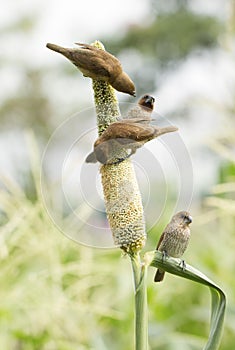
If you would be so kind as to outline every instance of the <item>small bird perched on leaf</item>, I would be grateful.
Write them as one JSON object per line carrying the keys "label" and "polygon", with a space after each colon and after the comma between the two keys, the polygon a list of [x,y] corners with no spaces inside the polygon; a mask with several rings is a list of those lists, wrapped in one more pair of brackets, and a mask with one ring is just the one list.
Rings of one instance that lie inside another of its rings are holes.
{"label": "small bird perched on leaf", "polygon": [[127,74],[123,70],[120,61],[116,57],[104,50],[100,49],[88,44],[75,43],[81,47],[77,48],[64,48],[55,44],[47,43],[47,48],[62,54],[67,58],[82,72],[84,76],[89,77],[93,79],[107,82],[115,89],[122,92],[135,96],[135,88],[134,84]]}
{"label": "small bird perched on leaf", "polygon": [[[188,211],[180,211],[172,217],[171,221],[166,227],[163,232],[159,240],[156,250],[163,252],[163,258],[169,256],[176,258],[180,258],[184,253],[188,245],[190,236],[190,230],[189,226],[192,222],[192,218]],[[158,282],[162,281],[164,277],[165,271],[158,269],[155,275],[154,282]],[[183,267],[185,264],[183,260]]]}
{"label": "small bird perched on leaf", "polygon": [[[103,164],[117,164],[134,154],[138,148],[142,147],[145,143],[159,136],[169,132],[173,132],[178,130],[178,128],[171,126],[160,128],[154,125],[150,125],[152,109],[153,111],[154,98],[148,95],[145,95],[139,100],[138,105],[131,109],[128,113],[126,118],[110,124],[107,128],[95,142],[94,145],[94,151],[87,156],[86,161],[88,163],[94,163],[98,161]],[[123,156],[119,156],[122,150],[126,150],[127,154]]]}

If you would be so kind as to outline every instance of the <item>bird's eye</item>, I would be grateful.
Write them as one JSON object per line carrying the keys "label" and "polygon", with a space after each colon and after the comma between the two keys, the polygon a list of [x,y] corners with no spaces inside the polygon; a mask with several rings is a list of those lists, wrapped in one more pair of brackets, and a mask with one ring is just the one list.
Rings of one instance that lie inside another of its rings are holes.
{"label": "bird's eye", "polygon": [[187,215],[183,214],[181,216],[182,221],[187,221]]}

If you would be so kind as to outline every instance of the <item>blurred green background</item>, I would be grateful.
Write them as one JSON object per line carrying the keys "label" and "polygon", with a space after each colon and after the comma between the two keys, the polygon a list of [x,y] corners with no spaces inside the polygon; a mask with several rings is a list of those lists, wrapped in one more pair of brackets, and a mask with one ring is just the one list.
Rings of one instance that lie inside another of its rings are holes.
{"label": "blurred green background", "polygon": [[[135,1],[114,3],[103,0],[96,3],[89,1],[80,5],[74,1],[56,4],[52,1],[17,2],[10,0],[1,13],[1,100],[0,113],[1,129],[0,170],[0,339],[1,349],[14,350],[133,349],[133,284],[130,263],[118,249],[98,249],[86,247],[64,237],[50,219],[43,204],[40,182],[41,158],[46,145],[56,127],[72,114],[93,105],[91,84],[68,61],[44,48],[47,41],[69,46],[76,41],[91,42],[98,39],[104,43],[107,50],[118,56],[136,84],[138,97],[147,92],[157,97],[155,110],[169,119],[180,128],[182,138],[191,156],[194,173],[194,194],[190,210],[194,218],[190,245],[185,255],[186,261],[206,274],[224,290],[228,298],[228,303],[223,335],[220,350],[232,350],[235,343],[235,142],[235,60],[235,1],[195,1],[171,0],[167,2]],[[167,275],[163,284],[152,284],[154,270],[150,267],[148,284],[150,349],[173,350],[202,349],[208,335],[210,315],[210,296],[207,289],[191,282]],[[148,240],[145,250],[153,250],[175,204],[174,182],[168,184],[167,206],[154,228],[147,220]],[[163,184],[152,178],[155,193],[151,193],[151,212],[158,211],[158,192]],[[120,102],[133,103],[130,97],[117,93]],[[91,143],[85,145],[82,161],[91,148]],[[91,125],[95,126],[95,118],[91,115]],[[81,227],[82,234],[86,235],[85,227]],[[101,213],[100,220],[105,221],[105,216]],[[80,124],[87,123],[84,117]]]}

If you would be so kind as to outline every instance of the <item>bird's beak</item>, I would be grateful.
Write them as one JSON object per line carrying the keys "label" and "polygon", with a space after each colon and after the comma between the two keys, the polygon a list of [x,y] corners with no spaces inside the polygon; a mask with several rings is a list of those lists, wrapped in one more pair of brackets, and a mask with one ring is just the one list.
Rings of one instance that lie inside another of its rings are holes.
{"label": "bird's beak", "polygon": [[132,96],[135,97],[136,97],[136,93],[137,92],[133,91]]}
{"label": "bird's beak", "polygon": [[187,219],[187,220],[189,224],[192,223],[193,219],[192,220],[192,216],[188,216]]}

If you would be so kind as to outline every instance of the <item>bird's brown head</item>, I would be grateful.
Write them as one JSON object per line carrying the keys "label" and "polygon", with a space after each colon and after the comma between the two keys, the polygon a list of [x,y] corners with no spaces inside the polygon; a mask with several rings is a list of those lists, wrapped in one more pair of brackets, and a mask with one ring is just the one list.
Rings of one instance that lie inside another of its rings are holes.
{"label": "bird's brown head", "polygon": [[139,105],[144,108],[149,109],[147,110],[152,111],[154,107],[155,98],[151,96],[146,94],[147,95],[142,96],[138,102]]}
{"label": "bird's brown head", "polygon": [[116,77],[116,78],[111,84],[115,89],[121,92],[126,93],[130,95],[135,97],[136,95],[135,86],[133,82],[128,75],[124,72],[123,72]]}
{"label": "bird's brown head", "polygon": [[173,222],[177,223],[177,224],[182,226],[185,227],[192,223],[192,217],[189,212],[185,211],[181,211],[179,212],[173,216],[172,221]]}

